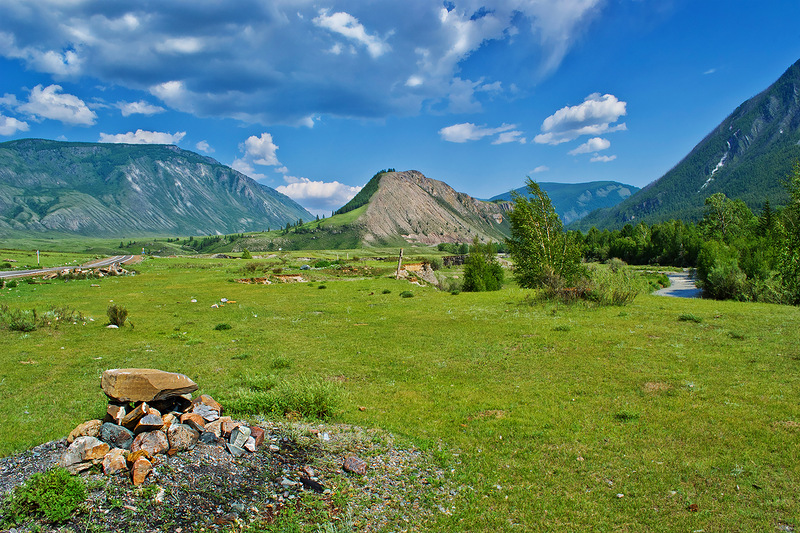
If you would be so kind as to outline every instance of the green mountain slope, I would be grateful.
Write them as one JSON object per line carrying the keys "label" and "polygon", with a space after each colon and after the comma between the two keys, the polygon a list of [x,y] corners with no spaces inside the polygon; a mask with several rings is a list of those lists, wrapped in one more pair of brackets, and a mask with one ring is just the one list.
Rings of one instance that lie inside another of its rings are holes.
{"label": "green mountain slope", "polygon": [[[640,189],[634,186],[612,181],[596,181],[584,183],[571,184],[547,182],[536,182],[547,194],[555,210],[565,225],[581,219],[593,211],[600,208],[613,207]],[[492,197],[489,201],[511,201],[511,191]],[[526,188],[522,187],[514,190],[523,196],[527,193]]]}
{"label": "green mountain slope", "polygon": [[770,87],[742,104],[704,139],[679,163],[663,176],[615,207],[591,214],[572,227],[587,229],[593,225],[599,228],[620,227],[626,223],[642,221],[653,223],[673,219],[695,221],[702,218],[705,198],[720,191],[730,198],[743,200],[751,209],[759,210],[766,199],[774,206],[785,204],[787,199],[783,184],[793,162],[800,157],[800,60],[793,65]]}
{"label": "green mountain slope", "polygon": [[26,232],[42,233],[53,232],[109,237],[140,235],[201,235],[235,233],[281,226],[301,218],[308,220],[312,215],[291,199],[210,158],[170,145],[137,145],[58,142],[35,138],[0,143],[0,234]]}

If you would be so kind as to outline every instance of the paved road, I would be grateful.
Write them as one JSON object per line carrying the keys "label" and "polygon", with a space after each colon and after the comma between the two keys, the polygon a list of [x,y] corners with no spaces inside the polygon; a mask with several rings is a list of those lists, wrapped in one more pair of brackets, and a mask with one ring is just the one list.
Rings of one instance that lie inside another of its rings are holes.
{"label": "paved road", "polygon": [[[10,271],[0,271],[0,278],[10,278],[32,276],[44,274],[49,272],[60,271],[67,269],[79,268],[75,266],[61,266],[42,269]],[[133,255],[120,255],[94,261],[80,266],[83,267],[98,267],[107,266],[116,263],[123,264],[133,260],[137,257]]]}
{"label": "paved road", "polygon": [[667,273],[671,283],[670,287],[664,288],[654,292],[655,295],[688,298],[700,298],[702,295],[702,290],[697,287],[694,280],[690,276],[688,272],[675,272],[673,273]]}

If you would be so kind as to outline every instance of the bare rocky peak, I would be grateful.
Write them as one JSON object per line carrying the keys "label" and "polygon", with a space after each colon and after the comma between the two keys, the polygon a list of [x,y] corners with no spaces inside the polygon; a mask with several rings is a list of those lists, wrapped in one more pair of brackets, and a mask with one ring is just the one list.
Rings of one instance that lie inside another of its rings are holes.
{"label": "bare rocky peak", "polygon": [[407,241],[428,244],[435,244],[443,242],[471,242],[476,235],[483,241],[500,241],[508,234],[508,223],[504,213],[511,208],[509,202],[494,203],[477,200],[466,194],[458,192],[444,182],[428,178],[418,171],[393,172],[382,175],[379,188],[371,198],[365,213],[359,220],[365,227],[364,242],[371,243],[390,240],[400,235]]}

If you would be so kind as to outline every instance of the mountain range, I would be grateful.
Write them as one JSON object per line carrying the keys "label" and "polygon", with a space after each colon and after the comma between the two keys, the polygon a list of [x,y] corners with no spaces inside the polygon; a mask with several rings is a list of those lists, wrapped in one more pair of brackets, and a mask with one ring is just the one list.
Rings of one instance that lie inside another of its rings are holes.
{"label": "mountain range", "polygon": [[210,235],[235,233],[280,227],[301,219],[309,220],[314,216],[288,197],[210,158],[170,145],[137,145],[64,142],[36,139],[25,139],[0,143],[0,234],[23,232],[73,234],[104,237],[159,235]]}
{"label": "mountain range", "polygon": [[744,201],[757,214],[767,199],[773,207],[785,204],[788,198],[783,184],[794,162],[800,159],[800,60],[767,89],[741,104],[694,148],[685,158],[663,176],[613,208],[596,211],[574,224],[572,228],[587,229],[594,225],[600,228],[613,228],[641,221],[653,223],[674,219],[696,221],[703,217],[705,199],[720,191],[730,198]]}
{"label": "mountain range", "polygon": [[[569,184],[549,182],[537,182],[541,189],[546,192],[555,210],[565,225],[581,219],[596,209],[612,207],[639,191],[638,187],[611,181],[596,181],[584,183]],[[488,201],[511,201],[512,197],[511,191],[493,197]],[[527,194],[527,189],[524,187],[513,190],[523,196]]]}

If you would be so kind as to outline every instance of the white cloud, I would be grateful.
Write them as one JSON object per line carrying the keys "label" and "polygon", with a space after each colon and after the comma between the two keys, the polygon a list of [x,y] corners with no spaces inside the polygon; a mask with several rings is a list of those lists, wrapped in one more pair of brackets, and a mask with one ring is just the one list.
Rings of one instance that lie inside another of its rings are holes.
{"label": "white cloud", "polygon": [[131,102],[119,101],[115,104],[117,108],[119,108],[123,116],[128,116],[135,114],[151,115],[160,113],[165,111],[165,108],[148,103],[142,100],[135,102]]}
{"label": "white cloud", "polygon": [[597,154],[595,154],[590,160],[590,162],[609,162],[614,160],[618,157],[616,155],[606,156],[605,155],[601,156]]}
{"label": "white cloud", "polygon": [[49,119],[58,120],[66,124],[83,125],[93,125],[98,117],[80,98],[70,94],[62,93],[61,85],[51,85],[44,88],[40,83],[31,90],[27,103],[18,106],[17,110],[27,114],[35,120]]}
{"label": "white cloud", "polygon": [[717,69],[716,68],[712,68],[702,73],[705,75],[709,75],[715,73]]}
{"label": "white cloud", "polygon": [[473,123],[461,123],[442,128],[438,132],[442,139],[449,142],[460,143],[471,141],[479,140],[485,137],[497,135],[514,130],[517,125],[509,124],[504,124],[496,128],[488,128],[485,126],[477,126]]}
{"label": "white cloud", "polygon": [[[353,16],[345,12],[336,12],[329,16],[327,9],[321,9],[318,16],[313,19],[313,23],[318,26],[339,34],[365,46],[371,57],[377,58],[390,50],[389,44],[374,35],[369,35],[366,31],[365,27]],[[339,52],[333,52],[337,54],[341,51],[339,48]]]}
{"label": "white cloud", "polygon": [[595,137],[588,140],[588,141],[567,153],[570,155],[575,155],[594,152],[601,151],[609,148],[611,144],[608,140],[599,137]]}
{"label": "white cloud", "polygon": [[538,166],[531,171],[530,173],[540,173],[545,172],[550,170],[551,169],[547,166],[543,165],[539,166]]}
{"label": "white cloud", "polygon": [[250,136],[239,148],[244,151],[247,158],[251,159],[253,163],[266,166],[277,166],[281,164],[278,160],[276,153],[278,147],[273,141],[271,134],[264,132],[260,137]]}
{"label": "white cloud", "polygon": [[[312,124],[308,117],[379,118],[466,109],[479,110],[482,102],[508,94],[523,94],[557,67],[589,23],[597,16],[602,0],[494,0],[486,10],[478,0],[461,0],[452,3],[430,2],[338,0],[330,9],[312,0],[240,0],[232,10],[225,2],[194,2],[184,10],[162,0],[138,0],[132,8],[113,2],[3,0],[0,4],[0,56],[22,62],[27,69],[59,78],[94,80],[100,85],[147,91],[162,100],[164,106],[202,117],[222,117],[263,124]],[[526,50],[525,54],[507,53],[508,67],[496,79],[468,79],[464,62],[479,50],[496,43]],[[529,76],[532,67],[539,75]]]}
{"label": "white cloud", "polygon": [[149,131],[138,129],[134,132],[130,132],[119,134],[112,134],[100,133],[100,137],[98,142],[105,143],[145,144],[178,144],[185,136],[187,132],[177,132],[173,134],[164,132]]}
{"label": "white cloud", "polygon": [[356,186],[351,186],[335,181],[331,182],[315,181],[302,177],[284,176],[287,184],[276,187],[278,191],[288,196],[302,205],[311,212],[317,214],[327,213],[344,205],[358,193],[362,187]]}
{"label": "white cloud", "polygon": [[6,93],[3,97],[0,97],[0,105],[2,105],[11,108],[16,108],[18,105],[18,101],[15,94]]}
{"label": "white cloud", "polygon": [[626,115],[626,102],[618,100],[614,95],[608,94],[601,96],[598,92],[588,96],[582,104],[575,106],[566,106],[544,120],[541,127],[542,134],[537,135],[534,139],[535,143],[555,145],[570,141],[584,135],[595,135],[628,129],[624,123],[612,126],[620,117]]}
{"label": "white cloud", "polygon": [[215,151],[209,144],[206,140],[202,140],[196,143],[196,149],[197,149],[206,153],[214,153]]}
{"label": "white cloud", "polygon": [[16,118],[4,116],[5,115],[0,114],[0,135],[7,136],[12,135],[18,131],[28,131],[29,126],[26,122],[17,120]]}
{"label": "white cloud", "polygon": [[496,145],[516,142],[521,144],[525,144],[528,140],[523,136],[525,132],[514,130],[500,133],[497,138],[493,140],[491,144]]}

